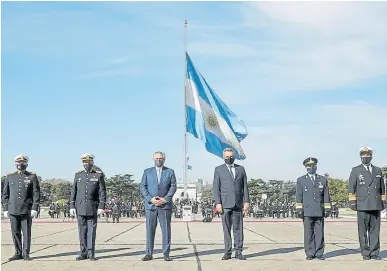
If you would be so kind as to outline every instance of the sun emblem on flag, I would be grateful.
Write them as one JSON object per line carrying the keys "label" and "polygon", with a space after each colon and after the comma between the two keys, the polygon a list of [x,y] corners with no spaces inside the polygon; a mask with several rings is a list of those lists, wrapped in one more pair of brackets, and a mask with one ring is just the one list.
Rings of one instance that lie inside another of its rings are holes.
{"label": "sun emblem on flag", "polygon": [[205,115],[204,120],[206,125],[210,128],[215,129],[219,127],[219,125],[216,115],[213,113],[209,113]]}

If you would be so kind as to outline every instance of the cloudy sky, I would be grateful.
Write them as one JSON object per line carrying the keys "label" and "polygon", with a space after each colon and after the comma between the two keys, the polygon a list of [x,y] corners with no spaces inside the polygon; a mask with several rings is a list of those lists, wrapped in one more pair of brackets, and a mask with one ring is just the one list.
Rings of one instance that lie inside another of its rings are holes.
{"label": "cloudy sky", "polygon": [[[1,174],[14,170],[13,159],[20,152],[30,156],[30,169],[45,178],[54,177],[72,179],[75,171],[81,168],[80,155],[88,151],[96,155],[96,162],[107,174],[132,173],[138,181],[144,169],[152,165],[152,154],[159,149],[167,153],[167,166],[175,169],[178,177],[182,176],[184,127],[183,102],[184,65],[183,30],[184,19],[188,20],[188,51],[194,63],[212,87],[225,102],[246,124],[249,134],[242,143],[247,159],[239,163],[245,166],[249,178],[293,180],[305,172],[301,163],[306,157],[313,156],[319,158],[319,172],[346,179],[352,167],[359,163],[358,149],[366,144],[374,148],[374,163],[379,166],[387,164],[387,3],[348,2],[344,3],[217,2],[163,3],[59,3],[28,3],[6,2],[2,4],[2,129]],[[222,162],[220,158],[206,152],[201,142],[189,135],[190,179],[203,178],[212,181],[214,167]]]}

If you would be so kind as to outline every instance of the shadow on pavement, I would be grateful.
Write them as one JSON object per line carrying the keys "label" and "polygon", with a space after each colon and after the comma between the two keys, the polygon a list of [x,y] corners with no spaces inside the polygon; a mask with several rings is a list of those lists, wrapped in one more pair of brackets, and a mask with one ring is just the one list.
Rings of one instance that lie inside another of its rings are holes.
{"label": "shadow on pavement", "polygon": [[263,256],[272,255],[282,254],[289,253],[304,249],[303,247],[291,247],[289,248],[283,248],[273,249],[265,251],[263,251],[251,254],[245,255],[246,258],[250,258]]}

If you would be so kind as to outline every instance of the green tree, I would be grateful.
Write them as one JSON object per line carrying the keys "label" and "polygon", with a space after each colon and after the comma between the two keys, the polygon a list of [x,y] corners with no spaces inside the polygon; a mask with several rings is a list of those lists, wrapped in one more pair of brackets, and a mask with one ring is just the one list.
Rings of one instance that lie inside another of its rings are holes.
{"label": "green tree", "polygon": [[387,166],[385,166],[381,168],[382,170],[382,172],[383,176],[387,176]]}
{"label": "green tree", "polygon": [[341,206],[345,206],[347,202],[348,196],[348,181],[340,179],[330,178],[329,177],[328,182],[329,189],[331,200],[331,202],[335,202]]}
{"label": "green tree", "polygon": [[106,184],[108,197],[113,197],[115,193],[121,200],[126,201],[137,201],[141,199],[140,194],[139,188],[139,184],[135,184],[131,174],[120,174],[111,177],[106,180]]}
{"label": "green tree", "polygon": [[71,186],[72,186],[70,182],[68,182],[64,181],[66,182],[61,182],[53,186],[52,193],[53,191],[53,200],[56,201],[63,199],[69,200],[71,192]]}
{"label": "green tree", "polygon": [[211,185],[207,185],[203,187],[201,199],[202,202],[205,201],[211,200],[212,202],[213,196],[213,186]]}
{"label": "green tree", "polygon": [[51,190],[52,190],[52,184],[47,182],[42,182],[40,185],[41,194],[40,195],[40,199],[41,205],[46,206],[50,205],[53,200],[53,194]]}

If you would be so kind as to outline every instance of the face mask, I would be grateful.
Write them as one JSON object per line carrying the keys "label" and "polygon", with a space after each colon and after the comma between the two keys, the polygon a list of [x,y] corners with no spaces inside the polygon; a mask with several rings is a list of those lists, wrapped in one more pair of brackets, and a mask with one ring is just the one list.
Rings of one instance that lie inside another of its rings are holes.
{"label": "face mask", "polygon": [[23,171],[26,170],[27,166],[26,164],[20,164],[16,165],[16,166],[19,171]]}
{"label": "face mask", "polygon": [[229,158],[225,158],[225,163],[229,165],[233,164],[235,160],[235,158],[233,157],[227,157]]}
{"label": "face mask", "polygon": [[361,160],[364,165],[369,165],[372,159],[372,157],[361,157]]}
{"label": "face mask", "polygon": [[317,167],[308,167],[307,170],[308,173],[312,175],[316,173]]}
{"label": "face mask", "polygon": [[155,161],[155,165],[158,167],[162,167],[164,163],[164,160],[162,159],[156,159]]}
{"label": "face mask", "polygon": [[93,164],[84,163],[83,165],[85,170],[89,172],[89,170],[90,172],[93,167]]}

